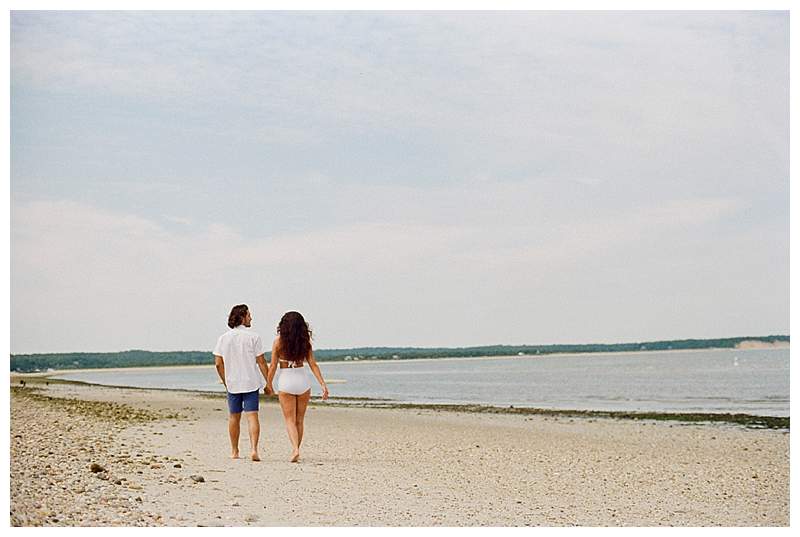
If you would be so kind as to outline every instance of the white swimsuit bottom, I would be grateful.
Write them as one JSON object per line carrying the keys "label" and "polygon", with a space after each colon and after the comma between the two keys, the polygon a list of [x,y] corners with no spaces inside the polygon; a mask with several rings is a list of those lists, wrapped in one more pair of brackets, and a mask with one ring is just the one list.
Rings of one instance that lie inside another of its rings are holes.
{"label": "white swimsuit bottom", "polygon": [[278,391],[295,395],[300,395],[310,390],[311,386],[310,380],[305,367],[296,368],[290,367],[288,368],[279,369],[278,387]]}

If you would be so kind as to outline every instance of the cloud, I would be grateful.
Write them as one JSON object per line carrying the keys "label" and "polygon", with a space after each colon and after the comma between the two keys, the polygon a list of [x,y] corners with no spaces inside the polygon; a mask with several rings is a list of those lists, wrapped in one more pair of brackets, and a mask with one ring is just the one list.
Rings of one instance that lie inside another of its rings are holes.
{"label": "cloud", "polygon": [[[712,337],[784,325],[788,239],[788,13],[749,12],[278,13],[14,12],[11,18],[12,332],[15,351],[202,347],[231,303],[253,301],[264,323],[288,307],[310,312],[322,345],[453,344],[684,336],[721,327]],[[754,252],[744,261],[734,253]]]}
{"label": "cloud", "polygon": [[[12,342],[16,350],[98,350],[96,334],[102,331],[105,350],[129,348],[199,348],[219,328],[214,321],[233,302],[252,303],[263,323],[283,309],[305,306],[326,328],[321,339],[335,345],[376,344],[381,340],[359,333],[358,326],[390,311],[398,326],[406,326],[438,309],[474,323],[462,308],[478,295],[489,310],[505,305],[514,308],[549,285],[561,272],[583,265],[591,269],[600,260],[614,260],[620,252],[679,231],[688,235],[706,224],[729,216],[742,207],[735,201],[722,199],[689,201],[623,213],[614,218],[602,217],[555,224],[545,227],[483,222],[479,225],[389,222],[361,223],[319,231],[283,234],[259,239],[249,239],[225,225],[211,224],[199,231],[173,230],[137,216],[117,214],[72,202],[35,202],[16,205],[12,214]],[[375,336],[403,342],[393,326],[376,320]],[[436,344],[435,334],[427,334],[427,344]],[[461,333],[461,327],[449,326],[453,334]],[[457,338],[442,332],[439,338]]]}
{"label": "cloud", "polygon": [[[79,168],[70,155],[92,155],[82,163],[84,181],[110,174],[100,163],[106,154],[122,171],[143,169],[156,176],[168,169],[190,188],[204,177],[267,175],[270,180],[295,180],[320,172],[338,183],[426,185],[458,182],[484,176],[509,182],[537,175],[563,180],[594,180],[619,189],[619,195],[634,199],[645,191],[667,197],[715,197],[723,188],[745,197],[757,180],[746,170],[758,170],[761,187],[784,190],[788,166],[788,17],[761,13],[621,13],[532,12],[514,13],[26,13],[12,14],[12,125],[15,139],[45,140],[65,131],[48,146],[73,144],[56,174]],[[16,176],[42,175],[37,146],[15,145],[12,150]],[[30,95],[49,94],[82,96],[89,110],[58,102],[46,115],[39,100],[25,108]],[[33,188],[40,181],[14,181],[14,189]],[[50,125],[45,134],[32,123],[33,117]],[[122,111],[139,110],[138,120]],[[78,148],[88,138],[93,147]]]}

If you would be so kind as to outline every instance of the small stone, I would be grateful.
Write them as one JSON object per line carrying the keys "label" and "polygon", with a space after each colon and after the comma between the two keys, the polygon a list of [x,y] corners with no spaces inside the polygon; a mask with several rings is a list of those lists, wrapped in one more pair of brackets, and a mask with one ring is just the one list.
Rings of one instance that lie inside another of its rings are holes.
{"label": "small stone", "polygon": [[201,483],[206,481],[205,480],[204,477],[199,475],[191,475],[190,477],[193,481]]}
{"label": "small stone", "polygon": [[182,465],[179,463],[177,463],[172,466],[175,468],[182,468]]}
{"label": "small stone", "polygon": [[96,473],[101,472],[105,472],[106,470],[104,467],[99,464],[95,463],[91,463],[90,468],[91,472]]}

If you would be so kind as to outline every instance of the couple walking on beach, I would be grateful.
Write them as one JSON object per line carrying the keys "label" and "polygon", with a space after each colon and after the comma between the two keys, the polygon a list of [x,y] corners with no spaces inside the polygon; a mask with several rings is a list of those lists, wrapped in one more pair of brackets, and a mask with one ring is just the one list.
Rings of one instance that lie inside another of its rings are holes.
{"label": "couple walking on beach", "polygon": [[226,389],[229,414],[228,426],[233,459],[239,457],[239,437],[242,412],[246,416],[251,448],[250,458],[254,461],[259,461],[258,444],[260,432],[259,415],[259,393],[262,389],[267,396],[275,395],[272,382],[277,370],[281,369],[278,380],[278,397],[292,447],[291,462],[299,462],[304,426],[304,417],[311,394],[311,387],[308,369],[313,373],[323,390],[322,399],[327,399],[329,391],[314,357],[311,342],[311,331],[302,315],[294,310],[283,314],[277,328],[277,336],[272,345],[270,363],[267,367],[261,338],[251,327],[252,317],[246,304],[233,306],[228,319],[229,330],[219,337],[213,352],[217,371]]}

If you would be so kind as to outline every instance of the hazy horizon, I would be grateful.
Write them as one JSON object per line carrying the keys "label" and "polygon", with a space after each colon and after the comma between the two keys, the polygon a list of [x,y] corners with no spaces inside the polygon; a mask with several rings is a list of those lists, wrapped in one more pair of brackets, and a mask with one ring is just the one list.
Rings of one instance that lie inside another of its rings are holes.
{"label": "hazy horizon", "polygon": [[[449,349],[504,346],[513,347],[563,345],[615,345],[637,343],[655,343],[665,341],[704,340],[747,338],[790,337],[789,334],[776,334],[754,335],[750,334],[743,336],[726,336],[703,338],[674,338],[658,340],[648,340],[616,341],[612,342],[606,341],[597,341],[578,343],[521,343],[517,344],[495,343],[465,346],[419,346],[383,345],[348,347],[320,347],[314,346],[315,350],[333,351],[342,350],[354,350],[366,348],[381,349],[379,348],[396,349],[406,348],[411,349]],[[159,349],[129,348],[129,349],[98,351],[82,351],[78,350],[58,351],[52,351],[41,353],[11,353],[11,356],[45,354],[67,354],[88,353],[109,354],[136,351],[156,353],[187,352],[212,352],[212,348],[206,349]],[[659,352],[658,348],[652,352]],[[679,350],[692,350],[690,349],[675,349]],[[251,328],[257,332],[256,328]]]}
{"label": "hazy horizon", "polygon": [[135,348],[211,349],[235,303],[250,305],[256,330],[269,337],[284,310],[301,310],[313,328],[318,348],[429,347],[653,341],[789,334],[789,13],[781,11],[671,12],[173,12],[11,11],[11,148],[11,353],[104,352]]}

